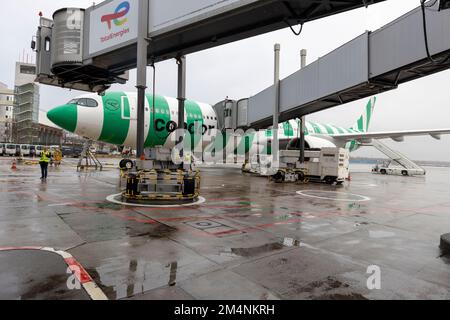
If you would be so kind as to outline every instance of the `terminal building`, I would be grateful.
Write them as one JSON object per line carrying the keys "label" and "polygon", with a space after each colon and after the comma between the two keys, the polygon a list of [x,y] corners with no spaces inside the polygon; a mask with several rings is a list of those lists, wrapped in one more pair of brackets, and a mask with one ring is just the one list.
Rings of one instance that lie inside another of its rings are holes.
{"label": "terminal building", "polygon": [[14,93],[15,97],[14,102],[14,129],[13,127],[14,135],[13,139],[16,143],[23,144],[37,144],[39,141],[39,85],[34,82],[36,75],[36,65],[17,61],[15,71],[15,86]]}
{"label": "terminal building", "polygon": [[13,115],[14,97],[14,92],[11,88],[10,90],[7,85],[1,82],[0,83],[0,142],[11,142],[12,140]]}
{"label": "terminal building", "polygon": [[36,75],[36,65],[17,61],[15,69],[15,89],[9,89],[5,83],[0,82],[0,142],[8,142],[18,144],[51,145],[61,145],[64,140],[64,133],[62,129],[57,127],[47,119],[46,112],[39,110],[39,101],[40,97],[39,90],[39,85],[34,82]]}

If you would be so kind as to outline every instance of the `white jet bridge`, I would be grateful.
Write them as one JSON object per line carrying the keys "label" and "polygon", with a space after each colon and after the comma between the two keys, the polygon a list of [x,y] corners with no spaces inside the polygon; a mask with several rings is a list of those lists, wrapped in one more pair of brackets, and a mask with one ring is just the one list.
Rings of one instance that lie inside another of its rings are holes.
{"label": "white jet bridge", "polygon": [[273,125],[274,105],[278,104],[280,122],[295,118],[394,89],[403,83],[436,73],[450,68],[450,10],[439,10],[440,2],[431,1],[426,4],[424,22],[421,6],[413,10],[373,32],[366,32],[282,80],[279,86],[273,85],[250,98],[237,101],[227,100],[218,104],[216,108],[228,109],[225,113],[230,119],[218,124],[226,128],[265,128]]}

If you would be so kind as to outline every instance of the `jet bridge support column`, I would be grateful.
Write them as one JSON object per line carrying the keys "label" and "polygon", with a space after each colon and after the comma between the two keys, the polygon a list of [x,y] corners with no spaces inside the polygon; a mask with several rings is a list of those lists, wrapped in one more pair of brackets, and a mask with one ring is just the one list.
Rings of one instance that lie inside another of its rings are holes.
{"label": "jet bridge support column", "polygon": [[[306,117],[302,116],[300,120],[299,126],[300,136],[300,146],[299,144],[300,150],[300,163],[304,163],[305,161],[305,135],[304,131],[306,126]],[[306,61],[307,51],[306,49],[302,49],[300,53],[301,61],[301,69],[303,69],[306,65]]]}
{"label": "jet bridge support column", "polygon": [[278,128],[279,121],[280,99],[280,44],[274,44],[274,83],[276,92],[275,96],[274,107],[273,120],[272,141],[271,145],[272,163],[272,168],[278,169],[279,157],[279,151]]}
{"label": "jet bridge support column", "polygon": [[183,169],[184,163],[184,130],[186,129],[184,124],[185,118],[185,111],[186,89],[186,60],[185,56],[182,56],[177,59],[178,69],[178,98],[177,96],[178,102],[178,128],[177,133],[176,139],[179,150],[179,154],[181,159],[181,166]]}
{"label": "jet bridge support column", "polygon": [[[145,112],[148,51],[147,27],[148,23],[148,0],[139,0],[139,25],[137,49],[137,123],[136,150],[137,154],[136,169],[127,173],[125,190],[120,194],[120,199],[129,203],[136,203],[146,205],[164,205],[168,203],[174,204],[191,203],[199,198],[200,176],[199,172],[185,169],[183,158],[183,150],[184,130],[177,130],[177,145],[180,149],[181,159],[181,167],[175,163],[169,150],[159,146],[145,149]],[[183,56],[177,59],[178,67],[178,96],[179,104],[178,113],[179,129],[185,129],[184,121],[185,91],[185,57]],[[153,113],[156,107],[152,105]]]}
{"label": "jet bridge support column", "polygon": [[136,158],[141,160],[144,155],[145,133],[145,96],[147,76],[147,48],[148,44],[147,40],[148,10],[148,1],[140,0],[139,3],[139,21],[137,49],[137,80],[136,84],[137,92],[137,126],[136,149]]}

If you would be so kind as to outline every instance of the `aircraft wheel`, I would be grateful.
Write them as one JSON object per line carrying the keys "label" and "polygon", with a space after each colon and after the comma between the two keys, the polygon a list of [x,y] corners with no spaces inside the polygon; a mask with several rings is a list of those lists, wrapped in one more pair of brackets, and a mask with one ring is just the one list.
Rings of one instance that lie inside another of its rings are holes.
{"label": "aircraft wheel", "polygon": [[129,159],[122,159],[119,164],[120,169],[125,169],[129,170],[133,168],[133,162]]}
{"label": "aircraft wheel", "polygon": [[450,234],[445,234],[441,236],[440,241],[440,248],[443,255],[449,255],[450,253]]}
{"label": "aircraft wheel", "polygon": [[283,172],[282,171],[278,171],[273,177],[273,179],[276,183],[280,183],[284,182],[285,178],[285,176]]}
{"label": "aircraft wheel", "polygon": [[333,177],[328,176],[326,178],[325,176],[325,180],[324,178],[326,184],[328,184],[332,185],[335,181],[335,179],[331,178]]}

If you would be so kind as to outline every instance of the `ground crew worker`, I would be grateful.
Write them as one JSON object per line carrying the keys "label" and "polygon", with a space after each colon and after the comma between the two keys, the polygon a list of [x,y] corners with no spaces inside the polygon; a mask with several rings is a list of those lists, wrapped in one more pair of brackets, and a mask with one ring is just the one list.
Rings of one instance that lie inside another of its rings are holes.
{"label": "ground crew worker", "polygon": [[41,180],[43,180],[47,179],[48,170],[48,166],[50,161],[50,152],[48,152],[47,148],[43,148],[45,149],[41,152],[40,160],[39,162],[41,169]]}

